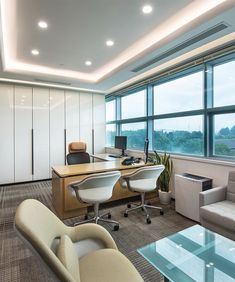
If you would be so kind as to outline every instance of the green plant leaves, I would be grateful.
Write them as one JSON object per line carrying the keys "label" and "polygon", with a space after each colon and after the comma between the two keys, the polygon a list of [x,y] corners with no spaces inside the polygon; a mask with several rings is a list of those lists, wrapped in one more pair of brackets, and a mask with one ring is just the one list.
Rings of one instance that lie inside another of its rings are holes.
{"label": "green plant leaves", "polygon": [[165,167],[164,171],[163,171],[159,177],[158,182],[159,188],[163,191],[168,192],[169,190],[169,184],[172,173],[173,167],[173,163],[171,159],[170,158],[170,154],[167,154],[165,151],[164,154],[160,155],[155,151],[154,152],[155,156],[148,158],[150,159],[148,160],[157,165],[164,165]]}

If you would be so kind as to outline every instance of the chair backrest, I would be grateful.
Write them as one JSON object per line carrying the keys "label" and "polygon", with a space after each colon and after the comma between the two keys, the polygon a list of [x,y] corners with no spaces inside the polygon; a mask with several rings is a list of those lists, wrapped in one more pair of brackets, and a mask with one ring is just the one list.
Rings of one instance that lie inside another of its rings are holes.
{"label": "chair backrest", "polygon": [[227,189],[227,200],[229,200],[235,202],[235,171],[230,171],[232,172],[229,172],[228,184]]}
{"label": "chair backrest", "polygon": [[[147,183],[149,189],[150,188],[154,189],[156,188],[157,180],[158,178],[165,168],[165,166],[163,165],[154,165],[152,166],[147,166],[139,168],[132,173],[130,173],[127,177],[129,188],[131,188],[132,184],[132,183],[136,185],[137,184],[140,188],[142,184],[144,189]],[[147,182],[145,181],[143,180],[147,180]]]}
{"label": "chair backrest", "polygon": [[90,163],[90,155],[86,152],[84,152],[79,153],[72,153],[67,155],[67,161],[68,165],[73,165],[77,164]]}
{"label": "chair backrest", "polygon": [[62,281],[75,281],[74,279],[58,258],[55,253],[54,246],[56,240],[59,245],[59,239],[64,235],[69,235],[69,231],[70,227],[65,226],[50,210],[37,200],[29,199],[22,202],[19,206],[16,211],[15,218],[15,228],[19,233],[27,242],[32,247],[53,273]]}
{"label": "chair backrest", "polygon": [[[118,180],[122,174],[118,171],[112,171],[110,172],[106,172],[102,173],[92,174],[86,177],[81,181],[70,183],[70,187],[74,189],[77,196],[78,197],[83,201],[85,199],[89,199],[91,194],[93,200],[97,200],[97,202],[100,202],[101,200],[105,201],[111,198],[112,196],[113,187]],[[92,189],[92,194],[91,192]]]}
{"label": "chair backrest", "polygon": [[79,164],[86,163],[90,163],[90,157],[88,153],[86,151],[86,147],[87,149],[86,143],[82,142],[73,142],[68,145],[69,154],[67,156],[67,161],[68,165]]}

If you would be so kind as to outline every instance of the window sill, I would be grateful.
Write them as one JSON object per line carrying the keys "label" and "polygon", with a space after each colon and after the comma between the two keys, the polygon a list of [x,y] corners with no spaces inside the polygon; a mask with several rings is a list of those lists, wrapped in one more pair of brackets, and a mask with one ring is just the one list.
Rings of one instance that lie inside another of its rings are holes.
{"label": "window sill", "polygon": [[[226,166],[235,167],[235,160],[227,160],[215,158],[203,157],[189,156],[182,155],[170,154],[172,159],[177,159],[181,160],[197,162],[201,163],[205,163],[217,165]],[[143,150],[128,150],[127,148],[126,152],[129,154],[135,154],[144,155]],[[105,150],[112,151],[117,150],[113,147],[105,147]],[[153,155],[153,151],[149,151],[149,155]]]}

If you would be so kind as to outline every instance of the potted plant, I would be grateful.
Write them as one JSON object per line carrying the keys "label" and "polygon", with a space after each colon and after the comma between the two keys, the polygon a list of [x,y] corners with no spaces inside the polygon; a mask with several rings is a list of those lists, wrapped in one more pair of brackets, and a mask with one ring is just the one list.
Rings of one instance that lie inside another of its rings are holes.
{"label": "potted plant", "polygon": [[171,192],[169,189],[169,183],[171,178],[173,166],[173,163],[171,159],[169,154],[166,154],[166,151],[164,154],[160,155],[155,151],[154,150],[155,155],[152,157],[150,157],[150,161],[154,163],[155,164],[164,165],[165,167],[164,171],[162,172],[157,181],[157,185],[159,194],[160,203],[165,204],[169,204],[171,199]]}

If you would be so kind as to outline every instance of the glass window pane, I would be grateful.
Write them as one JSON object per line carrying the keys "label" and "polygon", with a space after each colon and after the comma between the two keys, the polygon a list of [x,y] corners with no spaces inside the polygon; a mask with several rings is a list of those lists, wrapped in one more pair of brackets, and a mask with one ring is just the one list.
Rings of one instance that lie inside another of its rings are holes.
{"label": "glass window pane", "polygon": [[203,73],[201,70],[200,72],[194,73],[171,81],[158,85],[154,86],[154,115],[169,113],[202,109],[203,107]]}
{"label": "glass window pane", "polygon": [[231,113],[233,114],[226,114],[218,115],[214,116],[214,154],[218,156],[229,156],[234,157],[235,155],[235,113]]}
{"label": "glass window pane", "polygon": [[106,146],[110,147],[114,147],[114,141],[116,133],[116,124],[106,124]]}
{"label": "glass window pane", "polygon": [[127,148],[138,149],[142,149],[144,148],[144,144],[146,137],[146,122],[139,122],[137,123],[122,124],[121,127],[121,135],[126,136],[127,136]]}
{"label": "glass window pane", "polygon": [[111,100],[113,101],[106,102],[106,121],[114,121],[116,116],[116,107],[115,109],[116,102],[115,100]]}
{"label": "glass window pane", "polygon": [[124,119],[147,116],[146,115],[146,91],[144,90],[125,96],[121,98],[121,118]]}
{"label": "glass window pane", "polygon": [[233,61],[220,65],[214,67],[214,107],[232,105],[234,105],[235,103],[235,61]]}
{"label": "glass window pane", "polygon": [[114,124],[107,124],[106,127],[106,146],[110,146],[108,147],[114,146],[114,141],[116,133],[116,125]]}
{"label": "glass window pane", "polygon": [[165,151],[184,154],[197,155],[203,155],[204,152],[203,147],[203,116],[192,116],[172,118],[155,120],[154,123],[154,149],[156,150]]}

